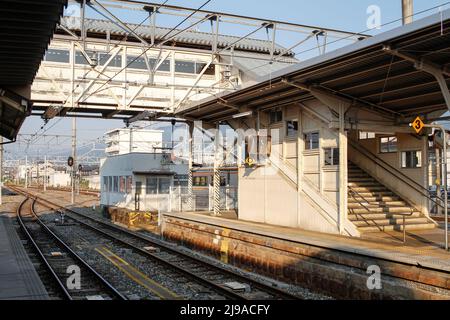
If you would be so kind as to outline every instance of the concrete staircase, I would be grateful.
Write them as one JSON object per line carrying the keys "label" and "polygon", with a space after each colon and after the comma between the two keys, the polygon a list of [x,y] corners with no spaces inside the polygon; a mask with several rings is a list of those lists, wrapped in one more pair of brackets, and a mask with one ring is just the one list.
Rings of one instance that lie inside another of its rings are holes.
{"label": "concrete staircase", "polygon": [[403,230],[403,214],[407,214],[405,220],[406,230],[432,229],[436,226],[435,224],[409,204],[373,178],[367,173],[353,163],[348,162],[348,185],[349,189],[348,200],[348,218],[358,229],[361,233],[368,232],[391,231],[396,230],[398,231]]}

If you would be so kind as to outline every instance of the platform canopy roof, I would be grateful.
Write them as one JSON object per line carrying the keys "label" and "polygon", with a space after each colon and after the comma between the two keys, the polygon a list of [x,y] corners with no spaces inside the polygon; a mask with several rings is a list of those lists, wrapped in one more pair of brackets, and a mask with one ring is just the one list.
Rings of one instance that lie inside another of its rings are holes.
{"label": "platform canopy roof", "polygon": [[0,85],[13,86],[18,86],[31,84],[38,69],[45,52],[63,12],[67,0],[1,0],[0,6]]}
{"label": "platform canopy roof", "polygon": [[314,90],[333,94],[360,107],[369,108],[394,117],[408,117],[447,109],[443,94],[435,77],[420,66],[430,66],[442,74],[445,82],[449,85],[450,69],[450,9],[438,14],[434,15],[363,40],[336,50],[288,67],[261,78],[258,83],[233,92],[223,92],[213,97],[188,105],[184,105],[174,111],[176,116],[214,122],[227,120],[244,111],[256,109],[260,110],[312,99]]}
{"label": "platform canopy roof", "polygon": [[31,102],[16,93],[16,88],[24,89],[32,83],[39,67],[42,59],[62,14],[68,0],[1,0],[0,5],[0,135],[12,140],[15,138],[25,118],[31,111]]}

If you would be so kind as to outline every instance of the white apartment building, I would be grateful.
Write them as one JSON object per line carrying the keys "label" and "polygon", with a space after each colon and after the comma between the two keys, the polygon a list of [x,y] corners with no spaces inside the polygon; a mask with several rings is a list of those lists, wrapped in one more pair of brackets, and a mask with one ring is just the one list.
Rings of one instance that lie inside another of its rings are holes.
{"label": "white apartment building", "polygon": [[162,141],[163,137],[163,130],[154,130],[131,128],[117,128],[119,129],[114,129],[105,133],[105,141],[106,145],[105,152],[107,156],[112,156],[135,152],[140,153],[152,153],[162,149],[163,147]]}

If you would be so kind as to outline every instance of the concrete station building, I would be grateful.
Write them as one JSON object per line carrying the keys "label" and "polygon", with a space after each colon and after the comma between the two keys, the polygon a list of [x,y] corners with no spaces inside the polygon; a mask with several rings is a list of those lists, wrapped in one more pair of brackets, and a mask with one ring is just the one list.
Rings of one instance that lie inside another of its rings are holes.
{"label": "concrete station building", "polygon": [[[430,198],[428,192],[428,129],[416,134],[409,125],[418,115],[429,122],[442,116],[450,107],[448,84],[449,73],[448,46],[450,40],[448,32],[450,14],[448,10],[443,12],[297,64],[264,77],[256,84],[243,86],[236,92],[226,92],[180,108],[174,116],[200,120],[213,126],[225,121],[235,129],[252,130],[261,136],[271,136],[270,151],[246,153],[248,139],[241,139],[238,165],[238,218],[242,220],[359,237],[364,232],[403,229],[402,218],[406,217],[406,228],[410,230],[433,228],[437,225],[430,215]],[[249,156],[257,164],[249,167],[243,164]]]}

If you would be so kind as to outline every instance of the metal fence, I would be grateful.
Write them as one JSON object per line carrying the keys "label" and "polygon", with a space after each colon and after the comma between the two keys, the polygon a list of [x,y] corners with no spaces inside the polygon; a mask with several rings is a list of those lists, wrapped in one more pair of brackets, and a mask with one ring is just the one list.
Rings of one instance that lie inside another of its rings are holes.
{"label": "metal fence", "polygon": [[[209,186],[204,188],[194,188],[191,203],[189,200],[190,196],[187,187],[172,187],[170,190],[169,197],[170,201],[168,209],[169,212],[201,211],[212,211],[214,199],[213,196],[213,187]],[[237,209],[237,187],[224,187],[226,186],[220,188],[220,209],[225,211]]]}

